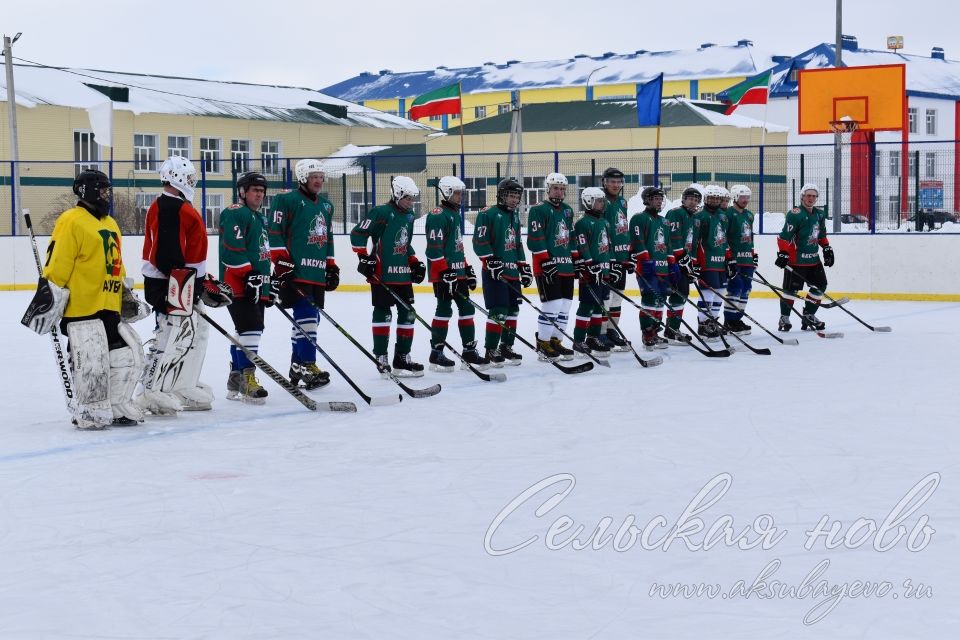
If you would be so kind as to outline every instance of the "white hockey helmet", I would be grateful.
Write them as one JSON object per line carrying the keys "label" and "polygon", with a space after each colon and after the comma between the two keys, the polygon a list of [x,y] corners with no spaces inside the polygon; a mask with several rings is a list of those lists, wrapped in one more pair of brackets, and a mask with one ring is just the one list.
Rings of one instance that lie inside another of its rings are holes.
{"label": "white hockey helmet", "polygon": [[391,187],[393,198],[398,201],[408,196],[415,198],[420,195],[420,190],[412,179],[406,176],[395,176],[392,181]]}
{"label": "white hockey helmet", "polygon": [[325,170],[322,163],[316,159],[301,159],[296,164],[294,170],[298,183],[302,184],[306,183],[310,174],[315,173],[323,173],[325,176]]}
{"label": "white hockey helmet", "polygon": [[441,195],[445,199],[449,199],[454,192],[465,190],[466,186],[464,182],[455,176],[443,176],[438,183],[438,189]]}
{"label": "white hockey helmet", "polygon": [[718,185],[711,184],[706,186],[703,190],[704,196],[705,198],[712,197],[717,197],[722,198],[724,194],[725,189],[724,189]]}
{"label": "white hockey helmet", "polygon": [[562,174],[554,172],[547,175],[544,182],[547,189],[553,185],[567,186],[569,184],[567,178]]}
{"label": "white hockey helmet", "polygon": [[161,164],[159,171],[160,178],[162,183],[169,184],[181,192],[181,193],[187,201],[192,201],[194,195],[196,182],[196,169],[189,159],[178,156],[171,156]]}
{"label": "white hockey helmet", "polygon": [[801,197],[808,191],[814,191],[819,197],[819,190],[817,186],[813,183],[805,183],[801,188],[800,193]]}
{"label": "white hockey helmet", "polygon": [[604,192],[599,187],[586,187],[581,194],[581,201],[583,205],[588,211],[593,209],[595,202],[605,198]]}
{"label": "white hockey helmet", "polygon": [[742,197],[750,198],[752,196],[752,192],[748,186],[742,184],[738,184],[731,187],[730,192],[735,203]]}

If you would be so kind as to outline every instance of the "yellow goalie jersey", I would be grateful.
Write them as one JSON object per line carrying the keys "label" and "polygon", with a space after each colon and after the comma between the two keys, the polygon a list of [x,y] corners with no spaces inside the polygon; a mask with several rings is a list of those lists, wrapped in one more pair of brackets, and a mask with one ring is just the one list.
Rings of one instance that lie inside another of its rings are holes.
{"label": "yellow goalie jersey", "polygon": [[102,310],[120,311],[122,284],[125,273],[121,253],[121,234],[115,219],[108,215],[98,218],[82,207],[77,206],[62,213],[57,220],[48,246],[43,276],[55,284],[70,290],[70,296],[63,317],[72,318],[90,316]]}

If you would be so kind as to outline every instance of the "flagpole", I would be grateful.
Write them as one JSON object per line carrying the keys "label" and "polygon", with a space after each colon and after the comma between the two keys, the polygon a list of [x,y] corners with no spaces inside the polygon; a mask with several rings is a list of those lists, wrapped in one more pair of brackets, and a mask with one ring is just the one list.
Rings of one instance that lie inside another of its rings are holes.
{"label": "flagpole", "polygon": [[763,125],[761,135],[761,146],[765,146],[765,136],[769,102],[770,102],[770,90],[772,82],[772,71],[768,77],[767,92],[766,101],[764,107],[763,121]]}
{"label": "flagpole", "polygon": [[460,97],[460,131],[461,153],[462,157],[465,153],[464,146],[464,133],[463,129],[464,123],[464,113],[462,99],[462,81],[458,83],[458,93]]}

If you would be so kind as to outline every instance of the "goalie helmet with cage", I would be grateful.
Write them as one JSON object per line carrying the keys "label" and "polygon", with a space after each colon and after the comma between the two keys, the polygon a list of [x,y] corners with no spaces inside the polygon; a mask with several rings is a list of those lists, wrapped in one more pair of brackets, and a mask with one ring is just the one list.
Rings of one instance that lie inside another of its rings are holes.
{"label": "goalie helmet with cage", "polygon": [[92,169],[85,169],[74,180],[72,189],[74,194],[81,200],[96,209],[97,213],[101,216],[105,215],[109,212],[112,193],[112,185],[107,175],[101,171]]}
{"label": "goalie helmet with cage", "polygon": [[587,211],[592,211],[596,202],[604,200],[605,196],[601,188],[595,187],[588,187],[583,190],[581,194],[581,202]]}
{"label": "goalie helmet with cage", "polygon": [[456,176],[443,176],[438,183],[438,189],[443,199],[447,201],[451,198],[454,193],[465,191],[466,187],[465,183]]}
{"label": "goalie helmet with cage", "polygon": [[195,192],[196,180],[196,169],[189,159],[178,156],[172,156],[163,162],[159,170],[160,179],[163,184],[169,184],[179,191],[187,201],[192,201]]}
{"label": "goalie helmet with cage", "polygon": [[325,170],[322,163],[316,159],[301,159],[296,164],[294,170],[298,183],[302,184],[306,183],[311,173],[320,173],[325,175]]}
{"label": "goalie helmet with cage", "polygon": [[419,196],[420,191],[415,182],[410,178],[406,176],[397,176],[392,179],[391,187],[393,199],[398,201],[406,197],[410,197],[415,198]]}
{"label": "goalie helmet with cage", "polygon": [[237,188],[240,199],[244,199],[247,191],[252,187],[259,186],[263,188],[266,195],[268,187],[268,183],[264,175],[258,172],[249,172],[241,175],[237,181]]}
{"label": "goalie helmet with cage", "polygon": [[515,194],[520,198],[522,198],[523,192],[523,187],[516,179],[511,177],[512,178],[505,178],[498,183],[497,190],[497,203],[500,205],[507,206],[506,204],[505,197],[510,194]]}

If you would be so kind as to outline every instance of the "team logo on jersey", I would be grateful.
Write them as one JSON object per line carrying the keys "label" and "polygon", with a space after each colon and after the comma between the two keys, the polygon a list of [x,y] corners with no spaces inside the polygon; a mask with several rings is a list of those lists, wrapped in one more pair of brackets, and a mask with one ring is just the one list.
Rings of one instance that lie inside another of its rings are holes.
{"label": "team logo on jersey", "polygon": [[629,229],[629,224],[626,216],[622,208],[619,209],[617,214],[616,231],[616,235],[623,235],[628,233]]}
{"label": "team logo on jersey", "polygon": [[322,247],[327,243],[328,237],[328,231],[325,218],[322,214],[318,214],[314,218],[308,233],[307,244]]}
{"label": "team logo on jersey", "polygon": [[459,226],[455,227],[455,251],[458,253],[463,253],[464,249],[463,241]]}
{"label": "team logo on jersey", "polygon": [[753,237],[752,232],[752,226],[749,222],[745,220],[742,226],[740,241],[742,243],[747,243],[751,242]]}
{"label": "team logo on jersey", "polygon": [[105,262],[105,274],[115,277],[119,277],[122,262],[118,235],[112,231],[103,229],[98,231],[102,238]]}
{"label": "team logo on jersey", "polygon": [[691,252],[693,245],[694,227],[692,226],[687,232],[687,234],[684,243],[685,252],[689,253]]}
{"label": "team logo on jersey", "polygon": [[719,247],[725,245],[727,242],[727,237],[724,228],[723,220],[719,220],[715,228],[714,246]]}
{"label": "team logo on jersey", "polygon": [[516,235],[514,228],[510,226],[507,231],[503,247],[504,251],[511,251],[516,250],[517,246]]}
{"label": "team logo on jersey", "polygon": [[811,226],[810,231],[808,238],[808,244],[817,244],[818,240],[819,230],[817,226]]}
{"label": "team logo on jersey", "polygon": [[268,233],[267,228],[262,228],[259,246],[259,259],[261,262],[266,261],[270,261],[271,257]]}
{"label": "team logo on jersey", "polygon": [[668,249],[667,248],[665,236],[663,227],[661,225],[657,230],[654,242],[654,248],[655,252],[660,253],[667,253]]}
{"label": "team logo on jersey", "polygon": [[569,231],[565,220],[561,219],[558,223],[554,240],[554,245],[558,247],[566,247],[569,243]]}
{"label": "team logo on jersey", "polygon": [[609,253],[609,248],[610,246],[609,237],[605,226],[601,230],[599,238],[598,247],[598,253]]}
{"label": "team logo on jersey", "polygon": [[408,251],[409,237],[408,231],[406,226],[403,226],[397,233],[395,237],[393,251],[394,255],[406,255]]}

